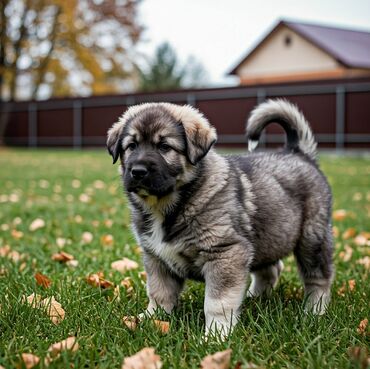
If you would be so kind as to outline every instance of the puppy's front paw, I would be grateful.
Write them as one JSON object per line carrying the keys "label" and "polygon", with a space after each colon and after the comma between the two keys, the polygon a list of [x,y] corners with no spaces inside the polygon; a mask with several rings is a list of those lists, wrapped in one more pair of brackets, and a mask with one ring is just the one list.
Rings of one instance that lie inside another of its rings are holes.
{"label": "puppy's front paw", "polygon": [[205,342],[206,341],[211,341],[209,340],[222,342],[224,341],[228,338],[231,333],[233,329],[233,325],[225,323],[214,321],[213,323],[208,326],[207,324],[204,337]]}

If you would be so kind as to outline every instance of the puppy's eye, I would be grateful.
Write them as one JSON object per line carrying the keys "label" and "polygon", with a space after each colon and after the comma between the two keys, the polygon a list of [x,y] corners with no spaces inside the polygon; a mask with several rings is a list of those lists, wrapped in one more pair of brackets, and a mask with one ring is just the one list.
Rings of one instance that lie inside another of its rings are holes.
{"label": "puppy's eye", "polygon": [[137,144],[136,142],[134,142],[130,143],[127,147],[127,149],[133,150],[132,151],[136,149],[138,145]]}
{"label": "puppy's eye", "polygon": [[159,145],[158,143],[158,149],[163,152],[167,152],[171,150],[172,149],[171,146],[167,145],[169,144],[164,143],[160,143]]}

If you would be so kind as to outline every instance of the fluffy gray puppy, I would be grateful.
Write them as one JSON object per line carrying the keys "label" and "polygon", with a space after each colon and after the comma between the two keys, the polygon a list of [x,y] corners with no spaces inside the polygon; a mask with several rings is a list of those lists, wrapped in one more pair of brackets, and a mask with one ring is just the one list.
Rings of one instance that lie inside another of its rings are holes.
{"label": "fluffy gray puppy", "polygon": [[216,131],[199,111],[190,106],[181,106],[165,103],[150,103],[130,107],[108,132],[107,146],[114,163],[120,158],[124,186],[131,206],[133,231],[143,251],[144,266],[147,273],[148,313],[152,313],[159,306],[169,313],[175,307],[186,278],[205,281],[206,285],[204,307],[207,333],[218,331],[226,335],[237,322],[241,305],[247,285],[247,278],[250,273],[252,281],[247,292],[248,297],[269,293],[276,284],[283,267],[282,258],[293,252],[305,287],[306,308],[318,314],[323,314],[329,301],[333,274],[331,222],[331,190],[316,161],[316,144],[309,126],[304,117],[295,106],[283,100],[269,100],[256,108],[250,116],[247,127],[250,152],[254,149],[265,126],[273,122],[280,124],[288,135],[284,151],[271,153],[252,153],[242,156],[220,156],[211,148],[216,140]]}

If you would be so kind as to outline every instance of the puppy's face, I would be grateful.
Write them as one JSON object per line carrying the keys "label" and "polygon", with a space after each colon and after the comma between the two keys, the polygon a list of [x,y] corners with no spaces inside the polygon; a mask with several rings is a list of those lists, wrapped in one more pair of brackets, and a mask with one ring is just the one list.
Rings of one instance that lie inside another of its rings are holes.
{"label": "puppy's face", "polygon": [[200,160],[210,149],[216,138],[215,131],[198,111],[188,106],[179,106],[170,104],[161,103],[157,104],[147,104],[131,107],[115,125],[109,130],[107,145],[114,162],[120,157],[124,184],[127,191],[132,192],[144,199],[149,196],[161,198],[175,191],[178,187],[187,182],[190,173]]}

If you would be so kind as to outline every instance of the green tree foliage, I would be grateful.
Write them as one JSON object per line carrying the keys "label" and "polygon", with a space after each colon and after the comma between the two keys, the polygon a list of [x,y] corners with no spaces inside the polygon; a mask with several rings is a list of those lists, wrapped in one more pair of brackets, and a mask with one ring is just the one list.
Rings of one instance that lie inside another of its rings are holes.
{"label": "green tree foliage", "polygon": [[147,67],[139,70],[139,90],[146,92],[153,91],[174,90],[186,87],[199,87],[206,82],[205,72],[203,66],[193,58],[189,58],[185,65],[181,65],[176,54],[176,53],[169,43],[162,43],[156,50],[153,59],[149,61]]}
{"label": "green tree foliage", "polygon": [[97,94],[120,92],[133,86],[135,72],[133,62],[136,56],[133,48],[140,39],[142,29],[137,19],[137,10],[140,0],[0,0],[0,96],[2,100],[14,100],[43,97]]}

